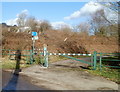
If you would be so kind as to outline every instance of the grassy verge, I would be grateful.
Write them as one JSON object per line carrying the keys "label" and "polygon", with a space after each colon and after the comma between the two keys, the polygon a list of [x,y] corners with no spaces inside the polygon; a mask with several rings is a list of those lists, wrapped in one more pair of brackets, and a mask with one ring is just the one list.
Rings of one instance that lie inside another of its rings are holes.
{"label": "grassy verge", "polygon": [[[16,61],[14,60],[4,59],[0,64],[0,68],[5,69],[15,69],[16,65]],[[23,63],[21,65],[20,63],[20,68],[23,68],[31,66],[32,65],[30,65]]]}
{"label": "grassy verge", "polygon": [[[120,73],[119,69],[115,69],[104,67],[103,66],[101,71],[98,67],[96,70],[87,70],[88,72],[94,75],[98,75],[103,77],[107,79],[115,82],[119,84],[120,84],[120,78],[119,71]],[[93,69],[93,67],[91,67],[89,68]]]}
{"label": "grassy verge", "polygon": [[[2,59],[2,62],[0,64],[0,68],[5,69],[15,69],[16,65],[16,61],[14,60],[9,60],[7,56],[6,59],[5,57],[3,61]],[[38,65],[39,64],[43,65],[44,61],[44,57],[42,57],[38,56],[33,59],[36,61],[31,64],[32,65],[28,64],[25,63],[26,61],[21,60],[20,63],[21,61],[20,68],[30,67],[28,66],[34,65]],[[62,60],[69,59],[61,56],[49,56],[49,63],[54,62],[61,60]]]}
{"label": "grassy verge", "polygon": [[[117,83],[120,84],[120,76],[119,72],[120,74],[120,69],[118,68],[102,67],[102,70],[99,69],[99,63],[96,65],[98,65],[97,69],[93,71],[94,70],[90,71],[88,69],[89,72],[93,74],[102,76]],[[115,60],[118,60],[118,57],[112,56],[114,57],[105,57],[101,58],[103,59],[102,61],[102,65],[105,66],[105,65],[113,67],[111,66],[119,66],[119,62],[117,61],[113,61]],[[108,61],[110,60],[114,60],[112,61]],[[107,59],[106,61],[103,60]],[[98,61],[99,61],[99,60],[98,59]]]}
{"label": "grassy verge", "polygon": [[[1,67],[0,68],[5,69],[15,69],[16,65],[16,63],[10,62],[11,63],[6,62],[8,63],[3,63]],[[24,64],[20,64],[20,68],[23,68],[31,66],[32,65]]]}

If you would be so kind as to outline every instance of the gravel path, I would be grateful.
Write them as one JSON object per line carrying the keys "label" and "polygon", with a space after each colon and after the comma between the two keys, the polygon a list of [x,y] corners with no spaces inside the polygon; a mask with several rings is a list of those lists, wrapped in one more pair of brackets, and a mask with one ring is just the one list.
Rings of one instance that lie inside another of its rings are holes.
{"label": "gravel path", "polygon": [[26,90],[45,90],[43,88],[39,86],[39,87],[35,85],[34,85],[28,80],[30,80],[32,79],[27,76],[17,75],[13,74],[13,71],[8,71],[10,72],[6,71],[2,71],[2,77],[1,75],[2,79],[2,90],[3,88],[4,92],[6,92],[6,90],[8,90],[11,92],[13,91],[10,91],[11,90],[15,91],[16,92],[15,90],[20,90],[18,91],[22,92],[22,89],[24,92],[24,90],[28,91]]}
{"label": "gravel path", "polygon": [[86,64],[81,63],[76,61],[76,62],[72,60],[63,60],[65,61],[60,61],[50,64],[48,68],[45,68],[41,66],[37,65],[35,65],[33,66],[22,70],[21,74],[29,76],[32,79],[31,82],[36,85],[39,86],[45,87],[45,88],[53,90],[118,90],[118,84],[117,84],[114,82],[108,80],[102,77],[96,76],[89,74],[86,70],[85,72],[82,68],[86,66]]}

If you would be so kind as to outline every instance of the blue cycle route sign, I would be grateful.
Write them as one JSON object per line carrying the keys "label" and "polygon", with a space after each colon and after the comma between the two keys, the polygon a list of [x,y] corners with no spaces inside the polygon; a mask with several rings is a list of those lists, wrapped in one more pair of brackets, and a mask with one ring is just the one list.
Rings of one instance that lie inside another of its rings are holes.
{"label": "blue cycle route sign", "polygon": [[32,32],[32,36],[37,36],[37,32]]}

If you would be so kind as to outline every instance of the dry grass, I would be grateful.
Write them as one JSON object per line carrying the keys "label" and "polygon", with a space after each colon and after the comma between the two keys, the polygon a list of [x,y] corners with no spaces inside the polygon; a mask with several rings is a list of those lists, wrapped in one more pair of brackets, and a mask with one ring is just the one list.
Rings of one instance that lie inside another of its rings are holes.
{"label": "dry grass", "polygon": [[[93,53],[93,51],[104,52],[109,53],[113,52],[117,52],[118,50],[118,39],[114,37],[110,37],[96,36],[81,35],[80,33],[72,32],[69,31],[69,32],[53,30],[49,30],[43,33],[45,34],[39,34],[39,40],[36,41],[35,46],[37,48],[43,48],[43,44],[47,44],[48,46],[48,51],[50,52],[54,52],[59,53],[57,52],[64,53]],[[3,45],[3,48],[8,49],[16,49],[21,48],[19,49],[26,50],[31,49],[32,43],[31,36],[32,35],[24,32],[23,33],[7,32],[3,32],[3,37],[2,41]]]}
{"label": "dry grass", "polygon": [[[0,65],[1,63],[0,68],[2,67],[2,69],[15,69],[16,65],[16,61],[15,60],[11,60],[7,57],[3,57],[5,58],[2,58],[2,63],[1,61]],[[30,66],[31,65],[26,64],[26,62],[22,60],[20,62],[20,67],[22,68]]]}

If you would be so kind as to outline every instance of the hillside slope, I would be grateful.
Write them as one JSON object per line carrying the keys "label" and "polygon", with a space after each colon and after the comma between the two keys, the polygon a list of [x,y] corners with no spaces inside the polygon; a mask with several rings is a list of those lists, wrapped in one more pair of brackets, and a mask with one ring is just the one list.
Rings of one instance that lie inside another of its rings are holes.
{"label": "hillside slope", "polygon": [[[47,43],[49,52],[56,52],[77,53],[93,53],[93,51],[102,52],[118,52],[118,39],[114,37],[110,37],[92,36],[82,35],[78,33],[72,32],[67,32],[52,30],[50,30],[38,35],[40,39],[36,40],[35,45],[36,49],[42,48],[44,43],[46,45]],[[25,33],[26,32],[21,33],[9,32],[3,32],[2,35],[2,48],[7,49],[31,49],[32,43],[32,38],[31,34]]]}

